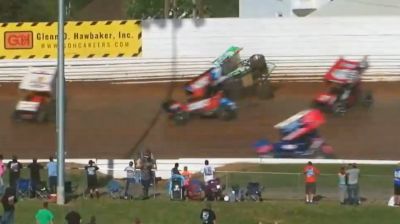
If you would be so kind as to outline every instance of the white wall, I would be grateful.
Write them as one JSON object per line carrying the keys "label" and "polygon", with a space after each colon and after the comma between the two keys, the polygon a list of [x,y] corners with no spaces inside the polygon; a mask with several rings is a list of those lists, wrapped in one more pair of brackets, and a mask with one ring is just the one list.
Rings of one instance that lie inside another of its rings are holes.
{"label": "white wall", "polygon": [[[278,66],[271,78],[277,80],[320,80],[323,74],[338,56],[346,56],[351,58],[358,59],[365,55],[370,55],[371,68],[367,72],[365,77],[374,81],[400,80],[400,17],[308,17],[302,18],[241,19],[237,18],[216,19],[171,21],[143,21],[143,56],[138,58],[94,59],[75,59],[66,61],[66,74],[68,80],[117,80],[121,81],[134,80],[139,82],[153,80],[188,79],[199,74],[210,66],[212,60],[218,56],[231,45],[243,47],[242,56],[246,57],[256,53],[261,53]],[[18,81],[26,72],[28,66],[56,66],[56,60],[0,60],[0,81]]]}
{"label": "white wall", "polygon": [[237,45],[245,48],[243,53],[249,55],[257,52],[272,56],[283,55],[287,56],[300,55],[308,56],[317,55],[398,55],[400,51],[400,17],[368,17],[318,18],[311,18],[249,19],[215,19],[205,20],[203,24],[196,26],[192,20],[185,20],[179,25],[170,21],[166,23],[164,27],[160,27],[156,22],[144,22],[145,27],[143,33],[143,57],[147,58],[160,57],[183,57],[215,57],[231,45]]}

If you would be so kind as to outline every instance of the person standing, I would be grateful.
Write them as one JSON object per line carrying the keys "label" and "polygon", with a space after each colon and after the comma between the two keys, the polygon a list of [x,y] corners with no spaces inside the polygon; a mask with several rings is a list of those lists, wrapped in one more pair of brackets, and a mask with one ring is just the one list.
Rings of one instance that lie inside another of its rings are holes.
{"label": "person standing", "polygon": [[141,168],[140,166],[141,172],[141,181],[143,188],[143,199],[148,199],[149,197],[149,189],[151,185],[153,178],[152,170],[153,166],[153,163],[151,158],[149,157],[144,157],[141,163]]}
{"label": "person standing", "polygon": [[395,206],[400,206],[400,163],[399,163],[394,171],[394,202]]}
{"label": "person standing", "polygon": [[3,177],[6,171],[6,166],[3,162],[3,155],[0,155],[0,194],[1,196],[4,192],[5,188],[4,180]]}
{"label": "person standing", "polygon": [[35,216],[36,222],[36,224],[53,224],[54,216],[52,212],[48,209],[48,202],[43,202],[43,208],[38,210],[38,211]]}
{"label": "person standing", "polygon": [[311,161],[309,161],[305,167],[304,166],[303,172],[305,176],[305,185],[306,203],[313,203],[314,196],[316,193],[316,187],[317,175],[321,174],[320,173],[320,171],[314,166],[313,165]]}
{"label": "person standing", "polygon": [[14,224],[15,222],[15,205],[17,202],[15,191],[16,190],[11,187],[7,187],[9,188],[6,188],[5,193],[2,198],[1,201],[4,211],[3,215],[1,218],[1,223],[4,224]]}
{"label": "person standing", "polygon": [[215,170],[213,166],[209,165],[209,161],[207,160],[205,160],[204,166],[201,171],[202,175],[203,173],[205,185],[207,185],[209,181],[214,179]]}
{"label": "person standing", "polygon": [[9,168],[9,184],[15,191],[16,189],[18,180],[20,177],[20,173],[22,168],[23,168],[22,164],[18,161],[17,157],[14,155],[13,157],[12,155],[12,159],[7,165],[8,170]]}
{"label": "person standing", "polygon": [[81,224],[82,220],[82,219],[79,213],[75,211],[71,210],[73,211],[68,212],[65,217],[65,219],[67,223],[68,224]]}
{"label": "person standing", "polygon": [[32,161],[32,163],[28,164],[28,167],[30,171],[31,185],[31,197],[35,198],[34,197],[36,196],[36,192],[37,188],[41,183],[40,170],[44,168],[43,167],[40,163],[38,163],[36,158],[35,157]]}
{"label": "person standing", "polygon": [[359,180],[360,170],[354,162],[353,164],[351,164],[349,169],[346,172],[348,180],[347,185],[348,191],[349,203],[353,205],[358,205],[359,203]]}
{"label": "person standing", "polygon": [[179,163],[175,163],[174,166],[171,171],[171,176],[176,175],[181,175],[179,169]]}
{"label": "person standing", "polygon": [[95,197],[94,196],[95,193],[96,195],[96,197],[99,198],[99,192],[97,186],[97,170],[99,170],[98,166],[96,165],[95,164],[93,160],[89,160],[88,165],[85,166],[85,168],[87,176],[87,181],[89,193],[91,198]]}
{"label": "person standing", "polygon": [[347,191],[347,177],[345,167],[341,167],[338,174],[338,178],[339,198],[340,204],[345,204],[346,197]]}
{"label": "person standing", "polygon": [[55,162],[53,157],[50,157],[49,160],[49,162],[46,167],[47,167],[48,173],[49,189],[51,194],[52,194],[56,193],[57,183],[57,163]]}
{"label": "person standing", "polygon": [[128,195],[129,189],[131,184],[135,184],[135,168],[133,166],[134,164],[131,160],[128,165],[124,170],[126,172],[127,176],[125,190],[125,199],[128,199],[128,196],[133,197],[133,194]]}
{"label": "person standing", "polygon": [[181,174],[184,178],[184,182],[183,189],[185,198],[186,197],[188,196],[188,191],[190,183],[191,177],[192,175],[190,171],[189,171],[187,166],[184,166],[184,169]]}
{"label": "person standing", "polygon": [[200,218],[202,222],[202,224],[216,224],[216,216],[214,211],[213,211],[210,203],[207,203],[206,206],[206,208],[202,209],[201,213],[200,214]]}

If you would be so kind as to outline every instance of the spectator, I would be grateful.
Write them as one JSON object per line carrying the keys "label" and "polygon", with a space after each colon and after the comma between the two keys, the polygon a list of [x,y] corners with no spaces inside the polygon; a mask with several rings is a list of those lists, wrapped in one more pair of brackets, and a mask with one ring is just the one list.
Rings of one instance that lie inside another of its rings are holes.
{"label": "spectator", "polygon": [[124,170],[127,174],[126,184],[125,191],[125,199],[128,199],[128,196],[133,196],[133,194],[128,195],[128,193],[130,185],[135,183],[136,182],[135,177],[135,168],[133,166],[134,163],[131,161],[130,160],[129,164]]}
{"label": "spectator", "polygon": [[178,170],[179,166],[179,163],[175,163],[174,168],[172,168],[171,173],[171,175],[181,175],[179,169]]}
{"label": "spectator", "polygon": [[210,165],[209,166],[209,161],[207,160],[205,160],[205,165],[202,169],[201,172],[204,176],[204,181],[207,186],[208,182],[209,181],[214,179],[215,168]]}
{"label": "spectator", "polygon": [[43,208],[38,210],[38,211],[35,216],[36,220],[36,224],[53,224],[54,216],[52,212],[48,209],[48,202],[43,202]]}
{"label": "spectator", "polygon": [[40,174],[40,170],[44,168],[43,167],[41,164],[37,163],[37,159],[35,157],[32,162],[33,163],[28,164],[28,167],[30,171],[31,185],[31,197],[35,197],[36,195],[36,191],[39,184],[40,186],[41,181]]}
{"label": "spectator", "polygon": [[316,186],[317,174],[318,176],[320,172],[319,171],[316,167],[315,168],[310,160],[305,168],[304,166],[303,174],[304,172],[305,178],[305,189],[306,199],[306,203],[313,203],[314,196],[316,193]]}
{"label": "spectator", "polygon": [[6,166],[3,162],[3,155],[0,155],[0,194],[1,196],[4,192],[5,188],[4,180],[3,177],[6,171]]}
{"label": "spectator", "polygon": [[153,164],[150,157],[148,157],[143,159],[141,167],[141,180],[143,187],[143,199],[148,199],[149,197],[149,189],[153,179],[152,170]]}
{"label": "spectator", "polygon": [[93,160],[89,160],[88,164],[85,168],[87,176],[87,181],[90,198],[94,198],[94,194],[96,194],[96,197],[99,198],[99,192],[97,186],[97,170],[99,170],[99,168],[95,164]]}
{"label": "spectator", "polygon": [[141,224],[141,220],[140,219],[136,217],[134,220],[133,224]]}
{"label": "spectator", "polygon": [[348,191],[349,203],[354,205],[358,205],[359,203],[359,181],[360,169],[358,169],[356,164],[354,163],[352,164],[351,164],[349,169],[346,172],[348,183],[347,181],[348,186],[347,187]]}
{"label": "spectator", "polygon": [[394,200],[395,206],[400,206],[400,162],[397,166],[397,167],[394,172]]}
{"label": "spectator", "polygon": [[65,215],[65,219],[67,223],[68,224],[80,224],[82,221],[80,214],[78,212],[71,210],[73,211],[68,212],[66,216]]}
{"label": "spectator", "polygon": [[15,222],[15,203],[17,203],[17,197],[16,199],[15,189],[11,188],[13,187],[8,187],[7,189],[6,187],[5,193],[2,198],[1,201],[3,206],[4,212],[1,221],[2,224],[14,224]]}
{"label": "spectator", "polygon": [[202,209],[201,213],[200,214],[200,218],[202,222],[202,224],[216,224],[216,216],[214,212],[211,207],[211,205],[212,204],[208,203],[206,204],[206,208]]}
{"label": "spectator", "polygon": [[192,175],[190,171],[188,171],[188,167],[186,166],[184,166],[184,169],[181,174],[184,178],[184,184],[183,189],[185,197],[188,196],[188,190],[191,178],[191,174]]}
{"label": "spectator", "polygon": [[57,182],[57,163],[55,162],[53,157],[50,157],[49,160],[49,162],[46,167],[47,167],[48,171],[48,175],[49,187],[50,193],[54,194],[55,192],[56,194]]}
{"label": "spectator", "polygon": [[96,217],[95,216],[91,216],[90,220],[88,224],[96,224]]}
{"label": "spectator", "polygon": [[19,162],[18,161],[16,155],[12,156],[12,161],[10,161],[7,165],[8,170],[9,168],[9,184],[12,188],[16,189],[17,184],[19,177],[20,179],[20,174],[21,170],[23,167],[21,163]]}
{"label": "spectator", "polygon": [[347,183],[346,179],[347,179],[345,167],[341,167],[339,172],[338,174],[339,184],[338,182],[339,192],[339,200],[341,204],[345,204],[345,202],[347,191]]}

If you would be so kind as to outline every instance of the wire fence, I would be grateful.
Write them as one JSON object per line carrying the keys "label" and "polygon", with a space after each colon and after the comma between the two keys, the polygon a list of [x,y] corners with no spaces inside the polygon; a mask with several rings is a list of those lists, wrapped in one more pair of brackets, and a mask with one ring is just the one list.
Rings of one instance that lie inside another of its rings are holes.
{"label": "wire fence", "polygon": [[[303,200],[305,191],[304,180],[304,176],[302,173],[290,172],[262,172],[240,171],[217,171],[216,175],[220,180],[224,189],[224,194],[229,194],[233,186],[238,186],[245,191],[248,182],[258,182],[263,188],[262,195],[265,200]],[[390,175],[385,175],[361,174],[359,181],[360,196],[364,201],[384,203],[393,195],[393,177]],[[338,185],[338,175],[333,173],[323,173],[318,176],[317,183],[317,194],[325,200],[337,201],[339,192]],[[87,184],[86,171],[82,169],[69,169],[66,174],[66,180],[71,187],[69,195],[75,197],[87,197]],[[110,195],[110,183],[114,182],[118,183],[119,191],[116,195],[120,198],[125,196],[126,179],[115,179],[109,175],[98,175],[98,186],[102,195]],[[157,179],[154,175],[150,182],[149,193],[150,198],[164,197],[169,197],[168,190],[168,180]],[[143,198],[143,186],[139,178],[133,183],[131,183],[128,189],[128,195],[134,198]],[[21,179],[29,179],[29,170],[23,169],[21,175]],[[42,170],[41,175],[43,181],[48,183],[46,170]],[[202,174],[195,174],[192,178],[203,180]],[[7,172],[4,178],[5,185],[9,184]]]}
{"label": "wire fence", "polygon": [[[217,175],[225,186],[225,190],[230,190],[232,186],[237,185],[244,189],[249,182],[259,182],[263,188],[263,197],[267,199],[279,200],[292,199],[303,199],[305,191],[304,176],[302,173],[267,172],[254,172],[232,171],[218,171]],[[393,177],[388,175],[360,175],[359,182],[360,196],[363,200],[370,201],[387,201],[393,193]],[[317,179],[317,194],[327,200],[338,200],[338,174],[320,174]]]}

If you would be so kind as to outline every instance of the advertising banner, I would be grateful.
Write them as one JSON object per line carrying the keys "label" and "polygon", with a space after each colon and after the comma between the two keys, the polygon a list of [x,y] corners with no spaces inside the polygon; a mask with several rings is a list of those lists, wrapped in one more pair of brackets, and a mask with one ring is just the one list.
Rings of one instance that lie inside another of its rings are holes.
{"label": "advertising banner", "polygon": [[[110,57],[135,57],[141,55],[142,47],[142,33],[140,21],[134,20],[127,20],[123,21],[95,21],[73,22],[65,22],[65,32],[63,37],[65,41],[65,58],[87,58]],[[58,38],[57,23],[53,22],[45,23],[0,23],[0,59],[24,59],[53,58],[57,58],[57,42]]]}

